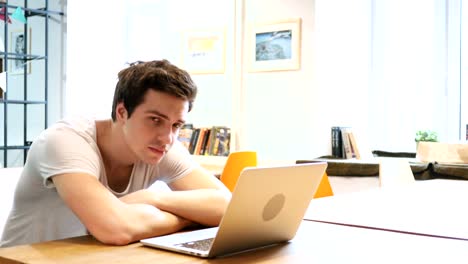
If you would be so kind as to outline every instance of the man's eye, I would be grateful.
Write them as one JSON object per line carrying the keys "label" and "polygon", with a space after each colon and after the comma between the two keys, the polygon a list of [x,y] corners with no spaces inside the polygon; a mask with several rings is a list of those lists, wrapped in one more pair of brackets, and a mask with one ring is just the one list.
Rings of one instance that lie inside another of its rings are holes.
{"label": "man's eye", "polygon": [[154,117],[153,116],[152,121],[157,124],[158,122],[159,124],[161,120],[159,119],[161,118]]}
{"label": "man's eye", "polygon": [[174,124],[174,128],[179,129],[184,125],[182,124]]}

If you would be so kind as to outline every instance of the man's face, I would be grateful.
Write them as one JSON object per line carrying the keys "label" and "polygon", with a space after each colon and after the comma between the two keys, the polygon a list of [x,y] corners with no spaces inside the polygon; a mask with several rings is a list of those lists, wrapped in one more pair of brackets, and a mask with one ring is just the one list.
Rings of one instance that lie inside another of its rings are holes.
{"label": "man's face", "polygon": [[143,103],[136,107],[130,118],[128,118],[128,113],[124,110],[125,114],[122,120],[123,124],[122,127],[125,140],[128,146],[137,157],[145,163],[154,164],[158,163],[173,144],[177,138],[180,129],[185,122],[189,104],[186,100],[161,92],[156,91],[149,89],[144,98]]}

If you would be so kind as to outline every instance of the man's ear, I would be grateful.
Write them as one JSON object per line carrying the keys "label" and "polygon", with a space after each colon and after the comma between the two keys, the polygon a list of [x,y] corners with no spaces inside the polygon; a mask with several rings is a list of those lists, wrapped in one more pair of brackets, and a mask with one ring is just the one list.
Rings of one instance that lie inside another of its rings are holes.
{"label": "man's ear", "polygon": [[128,118],[128,113],[125,107],[123,102],[121,102],[117,104],[116,109],[116,117],[117,121],[122,120],[124,120]]}

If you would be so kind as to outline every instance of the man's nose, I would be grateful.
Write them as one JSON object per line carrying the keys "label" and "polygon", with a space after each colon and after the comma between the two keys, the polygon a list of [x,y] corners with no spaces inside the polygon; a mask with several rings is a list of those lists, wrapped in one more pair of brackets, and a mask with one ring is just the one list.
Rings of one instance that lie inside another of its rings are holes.
{"label": "man's nose", "polygon": [[158,136],[158,140],[163,144],[169,145],[173,143],[173,141],[172,143],[174,137],[173,136],[172,126],[168,126],[170,127],[165,127],[160,130]]}

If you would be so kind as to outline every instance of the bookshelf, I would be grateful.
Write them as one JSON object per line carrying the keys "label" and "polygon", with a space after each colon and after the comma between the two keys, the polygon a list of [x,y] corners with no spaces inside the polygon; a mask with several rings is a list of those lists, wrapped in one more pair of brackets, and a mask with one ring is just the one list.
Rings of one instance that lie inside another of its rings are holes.
{"label": "bookshelf", "polygon": [[230,152],[230,145],[231,131],[229,127],[225,126],[196,127],[191,124],[186,124],[180,131],[178,139],[189,151],[191,155],[210,156],[228,156]]}
{"label": "bookshelf", "polygon": [[[200,127],[196,127],[192,124],[185,124],[179,133],[178,140],[188,149],[195,161],[201,165],[201,166],[214,174],[219,176],[221,173],[227,160],[227,157],[231,151],[230,144],[230,128],[223,126]],[[218,151],[220,145],[223,145],[223,151]],[[224,140],[224,142],[220,141]]]}

